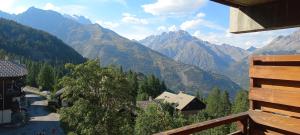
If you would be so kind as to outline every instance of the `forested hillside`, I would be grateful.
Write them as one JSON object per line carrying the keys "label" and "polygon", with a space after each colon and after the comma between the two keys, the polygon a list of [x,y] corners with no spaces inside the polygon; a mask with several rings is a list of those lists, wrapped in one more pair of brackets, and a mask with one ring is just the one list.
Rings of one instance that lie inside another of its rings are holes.
{"label": "forested hillside", "polygon": [[8,53],[21,56],[36,61],[40,61],[58,64],[71,63],[81,63],[85,61],[83,57],[73,49],[57,38],[45,32],[38,30],[33,29],[29,27],[16,23],[16,22],[0,18],[0,49],[1,49]]}

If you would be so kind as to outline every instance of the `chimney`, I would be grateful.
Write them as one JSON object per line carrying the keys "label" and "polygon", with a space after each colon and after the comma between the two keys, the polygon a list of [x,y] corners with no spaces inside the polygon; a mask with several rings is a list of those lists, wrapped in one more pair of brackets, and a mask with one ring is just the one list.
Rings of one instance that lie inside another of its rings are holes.
{"label": "chimney", "polygon": [[150,97],[149,95],[149,101],[152,101],[153,100],[151,95]]}
{"label": "chimney", "polygon": [[7,60],[5,61],[9,60],[9,57],[8,56],[5,56],[4,60]]}

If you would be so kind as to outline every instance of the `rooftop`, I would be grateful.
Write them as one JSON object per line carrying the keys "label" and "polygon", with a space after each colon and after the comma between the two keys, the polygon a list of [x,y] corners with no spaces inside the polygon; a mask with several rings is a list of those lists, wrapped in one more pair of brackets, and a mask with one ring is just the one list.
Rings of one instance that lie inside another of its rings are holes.
{"label": "rooftop", "polygon": [[154,99],[159,100],[163,100],[164,102],[173,103],[177,104],[176,109],[181,110],[187,105],[194,99],[197,97],[186,94],[182,92],[177,93],[179,94],[175,94],[168,92],[163,92],[163,93]]}
{"label": "rooftop", "polygon": [[27,75],[28,72],[26,68],[22,65],[17,63],[5,60],[0,60],[0,77],[21,77]]}

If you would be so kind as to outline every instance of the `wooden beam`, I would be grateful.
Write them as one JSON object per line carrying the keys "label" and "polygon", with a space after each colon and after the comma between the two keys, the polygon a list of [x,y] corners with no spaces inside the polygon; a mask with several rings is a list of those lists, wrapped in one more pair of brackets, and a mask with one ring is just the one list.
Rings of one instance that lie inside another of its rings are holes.
{"label": "wooden beam", "polygon": [[234,132],[227,135],[244,135],[242,131],[238,131]]}
{"label": "wooden beam", "polygon": [[276,0],[212,0],[212,1],[222,4],[233,7],[249,6],[259,5],[260,4],[269,3],[274,1]]}
{"label": "wooden beam", "polygon": [[270,113],[255,111],[249,111],[249,115],[250,117],[255,123],[266,126],[271,127],[282,130],[294,133],[300,133],[300,127],[299,129],[300,119],[289,117],[282,116]]}
{"label": "wooden beam", "polygon": [[300,81],[300,68],[295,66],[252,66],[251,68],[250,66],[249,74],[250,78],[261,78],[270,79],[287,80],[296,81]]}
{"label": "wooden beam", "polygon": [[235,33],[243,33],[261,31],[272,30],[277,29],[297,27],[300,26],[300,7],[299,9],[300,1],[298,0],[279,0],[269,3],[261,4],[252,6],[248,6],[236,8],[230,8],[230,32]]}
{"label": "wooden beam", "polygon": [[249,97],[250,100],[262,101],[265,102],[279,104],[291,106],[298,107],[300,107],[300,94],[299,90],[278,90],[259,88],[250,88]]}
{"label": "wooden beam", "polygon": [[268,55],[264,55],[262,56],[258,55],[254,55],[251,60],[254,61],[269,62],[300,62],[300,55],[271,55],[273,56]]}
{"label": "wooden beam", "polygon": [[167,131],[155,134],[156,135],[187,135],[198,132],[211,128],[213,128],[222,125],[227,124],[238,121],[242,121],[246,119],[248,119],[248,113],[246,112],[242,112],[244,113],[235,114],[228,116],[211,120],[186,126],[175,129],[174,129]]}
{"label": "wooden beam", "polygon": [[294,107],[277,104],[274,104],[266,102],[256,102],[258,107],[261,110],[265,112],[269,112],[278,114],[283,115],[289,116],[292,117],[300,118],[300,108],[298,107]]}

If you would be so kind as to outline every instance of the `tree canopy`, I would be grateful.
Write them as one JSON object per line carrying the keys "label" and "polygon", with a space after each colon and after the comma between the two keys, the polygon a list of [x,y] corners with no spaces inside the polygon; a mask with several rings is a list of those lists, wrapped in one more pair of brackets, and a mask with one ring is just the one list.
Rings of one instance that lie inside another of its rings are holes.
{"label": "tree canopy", "polygon": [[69,129],[74,129],[76,133],[89,135],[100,134],[106,135],[117,134],[132,134],[133,130],[133,121],[131,117],[134,103],[130,94],[132,89],[130,84],[126,77],[126,75],[118,70],[113,68],[101,68],[99,63],[96,61],[89,61],[85,63],[77,65],[67,64],[67,68],[70,70],[70,74],[64,77],[61,82],[65,90],[64,96],[68,102],[72,104],[70,107],[62,108],[60,112],[62,121]]}

